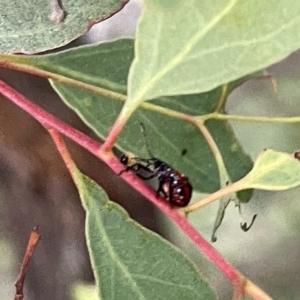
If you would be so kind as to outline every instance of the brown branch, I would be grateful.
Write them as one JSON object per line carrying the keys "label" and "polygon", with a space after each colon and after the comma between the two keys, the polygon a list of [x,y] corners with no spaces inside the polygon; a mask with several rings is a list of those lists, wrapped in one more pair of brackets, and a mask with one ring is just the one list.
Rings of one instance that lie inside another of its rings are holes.
{"label": "brown branch", "polygon": [[41,236],[38,231],[38,226],[37,226],[32,229],[27,246],[27,248],[24,256],[19,275],[15,284],[16,290],[16,292],[14,300],[22,300],[24,296],[23,291],[23,287],[30,259]]}

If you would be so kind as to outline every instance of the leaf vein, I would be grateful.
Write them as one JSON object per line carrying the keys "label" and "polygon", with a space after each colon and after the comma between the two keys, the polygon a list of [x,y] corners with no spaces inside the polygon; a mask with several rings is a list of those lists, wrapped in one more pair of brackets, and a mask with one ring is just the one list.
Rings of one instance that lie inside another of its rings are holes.
{"label": "leaf vein", "polygon": [[161,78],[177,66],[182,60],[192,49],[195,45],[208,32],[232,10],[234,6],[238,0],[231,0],[228,5],[212,18],[210,22],[200,31],[195,34],[180,52],[169,61],[169,63],[165,64],[162,69],[158,72],[152,78],[147,85],[145,85],[135,97],[135,100],[132,100],[133,102],[140,101],[143,97],[153,86],[157,81],[161,80]]}
{"label": "leaf vein", "polygon": [[146,299],[140,290],[137,284],[137,283],[133,278],[125,264],[123,263],[110,242],[106,232],[104,229],[104,226],[102,222],[102,218],[95,218],[98,229],[102,236],[102,240],[105,244],[107,248],[108,252],[112,259],[119,268],[124,275],[131,284],[132,286],[132,290],[137,293],[140,299],[145,300],[147,300]]}

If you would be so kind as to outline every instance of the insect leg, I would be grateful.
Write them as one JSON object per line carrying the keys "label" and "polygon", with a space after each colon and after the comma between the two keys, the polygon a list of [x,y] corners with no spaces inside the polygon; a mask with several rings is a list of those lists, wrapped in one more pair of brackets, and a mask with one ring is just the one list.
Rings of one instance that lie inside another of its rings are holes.
{"label": "insect leg", "polygon": [[[126,168],[121,171],[120,171],[118,175],[120,175],[125,172],[131,171],[135,173],[139,171],[139,168],[140,170],[143,166],[141,164],[137,163],[132,165],[126,167]],[[147,169],[150,171],[152,170]]]}

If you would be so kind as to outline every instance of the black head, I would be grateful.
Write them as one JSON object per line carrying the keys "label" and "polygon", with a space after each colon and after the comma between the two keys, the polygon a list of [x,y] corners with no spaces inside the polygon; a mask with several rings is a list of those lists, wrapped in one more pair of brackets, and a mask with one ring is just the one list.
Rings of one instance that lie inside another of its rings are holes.
{"label": "black head", "polygon": [[125,165],[127,166],[128,164],[129,159],[128,156],[125,155],[125,154],[122,154],[121,158],[120,156],[120,162]]}

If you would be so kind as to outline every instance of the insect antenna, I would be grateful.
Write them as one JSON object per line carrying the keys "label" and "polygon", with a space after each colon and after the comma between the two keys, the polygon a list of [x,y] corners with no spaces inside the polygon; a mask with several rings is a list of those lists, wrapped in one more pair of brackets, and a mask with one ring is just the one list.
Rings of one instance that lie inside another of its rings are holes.
{"label": "insect antenna", "polygon": [[144,124],[141,122],[140,121],[140,126],[143,139],[144,143],[146,147],[146,149],[150,157],[153,157],[153,155],[151,151],[148,143],[146,137],[146,132]]}

